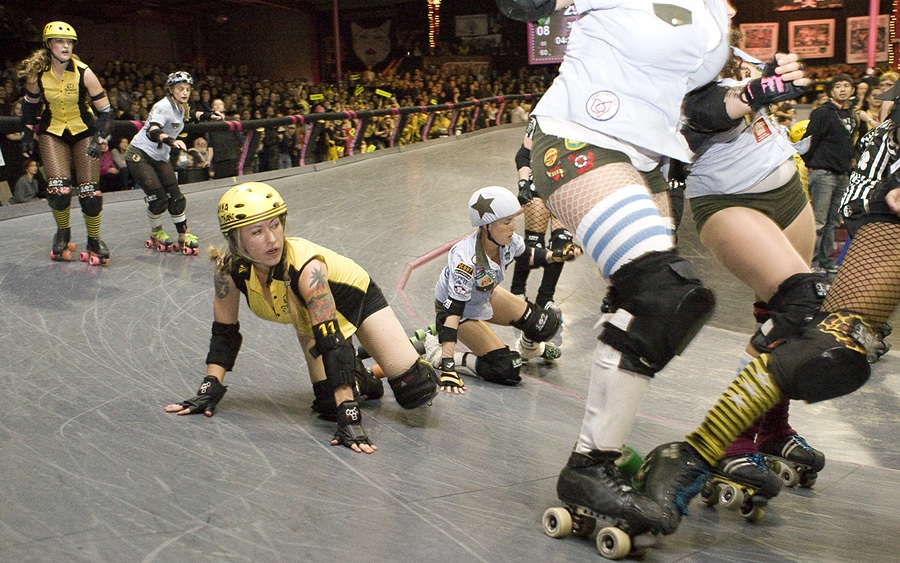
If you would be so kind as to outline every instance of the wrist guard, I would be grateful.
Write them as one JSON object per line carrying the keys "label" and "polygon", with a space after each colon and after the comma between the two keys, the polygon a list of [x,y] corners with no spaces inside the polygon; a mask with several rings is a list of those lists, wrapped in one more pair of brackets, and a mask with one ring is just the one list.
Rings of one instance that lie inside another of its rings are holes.
{"label": "wrist guard", "polygon": [[333,439],[336,445],[342,445],[352,449],[352,445],[366,444],[372,445],[361,424],[361,411],[356,401],[345,401],[337,407],[337,419],[338,427]]}
{"label": "wrist guard", "polygon": [[23,132],[22,140],[20,140],[21,152],[30,156],[34,153],[34,131],[26,127]]}
{"label": "wrist guard", "polygon": [[518,182],[518,200],[521,205],[525,205],[534,199],[535,192],[534,185],[532,181],[528,179],[520,179]]}
{"label": "wrist guard", "polygon": [[212,335],[210,341],[209,351],[206,360],[206,364],[213,364],[221,366],[227,371],[231,371],[241,346],[242,340],[239,323],[231,324],[220,323],[214,321],[212,325]]}
{"label": "wrist guard", "polygon": [[781,75],[774,74],[775,63],[771,62],[765,65],[762,77],[751,81],[745,86],[741,99],[755,111],[770,104],[797,98],[805,94],[805,89],[794,85],[793,82],[782,81]]}
{"label": "wrist guard", "polygon": [[222,385],[216,377],[207,375],[204,379],[199,388],[195,397],[184,401],[178,404],[184,408],[190,409],[190,414],[196,414],[201,412],[213,414],[217,405],[224,396],[227,390],[227,386]]}

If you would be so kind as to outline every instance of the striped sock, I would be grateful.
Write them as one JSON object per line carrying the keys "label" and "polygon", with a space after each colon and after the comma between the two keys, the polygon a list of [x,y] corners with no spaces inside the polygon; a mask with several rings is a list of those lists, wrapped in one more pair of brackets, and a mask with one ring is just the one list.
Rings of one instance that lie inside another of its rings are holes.
{"label": "striped sock", "polygon": [[61,230],[70,228],[70,206],[65,209],[61,210],[52,209],[52,213],[58,229]]}
{"label": "striped sock", "polygon": [[752,425],[763,414],[779,403],[782,399],[780,391],[771,378],[767,365],[770,355],[764,354],[747,365],[709,411],[700,426],[686,437],[686,441],[698,451],[711,465],[715,465],[722,456],[727,446],[732,443],[739,434]]}
{"label": "striped sock", "polygon": [[100,234],[101,218],[102,212],[95,216],[84,215],[85,225],[86,223],[87,233],[88,237],[93,238],[98,238]]}
{"label": "striped sock", "polygon": [[670,222],[661,216],[647,189],[639,185],[629,185],[618,190],[604,199],[592,208],[583,218],[579,224],[576,232],[576,239],[581,241],[586,253],[591,256],[603,274],[607,278],[622,266],[635,259],[650,252],[670,250],[674,245]]}

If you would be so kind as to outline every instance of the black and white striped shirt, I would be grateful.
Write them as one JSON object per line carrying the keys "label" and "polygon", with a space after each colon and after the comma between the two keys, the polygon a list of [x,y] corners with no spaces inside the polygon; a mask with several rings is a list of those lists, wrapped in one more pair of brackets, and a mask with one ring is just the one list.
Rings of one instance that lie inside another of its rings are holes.
{"label": "black and white striped shirt", "polygon": [[894,123],[889,118],[870,131],[858,142],[858,160],[856,165],[849,175],[849,185],[842,199],[841,209],[851,201],[866,200],[871,196],[872,191],[879,182],[900,167],[900,161],[898,155],[900,148],[897,143],[895,133],[899,124]]}

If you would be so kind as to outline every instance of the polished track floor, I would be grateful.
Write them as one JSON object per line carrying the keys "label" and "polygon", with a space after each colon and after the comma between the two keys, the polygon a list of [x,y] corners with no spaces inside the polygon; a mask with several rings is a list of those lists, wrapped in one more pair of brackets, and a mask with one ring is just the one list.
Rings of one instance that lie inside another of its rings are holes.
{"label": "polished track floor", "polygon": [[[297,561],[560,562],[600,560],[592,541],[577,538],[551,539],[542,533],[541,514],[556,503],[555,480],[578,434],[604,282],[586,259],[565,268],[556,298],[565,315],[564,356],[553,365],[527,364],[520,387],[503,388],[472,379],[465,397],[439,396],[431,407],[404,412],[389,395],[364,407],[366,429],[381,449],[370,457],[327,445],[334,427],[311,413],[312,390],[291,327],[260,322],[242,305],[243,348],[216,417],[177,417],[163,412],[162,405],[192,395],[202,377],[211,321],[212,269],[206,258],[162,254],[143,248],[148,228],[140,193],[109,194],[104,210],[103,235],[113,254],[108,268],[48,260],[54,221],[43,202],[0,209],[0,480],[0,561]],[[288,233],[306,237],[356,259],[379,282],[404,326],[411,331],[431,322],[432,289],[448,243],[470,232],[465,206],[471,191],[490,184],[515,187],[514,156],[523,130],[506,127],[464,137],[431,142],[403,151],[383,151],[333,165],[256,175],[279,189],[289,203]],[[756,525],[733,512],[695,502],[679,530],[645,554],[644,561],[889,561],[900,552],[899,354],[891,352],[876,366],[869,385],[855,395],[827,403],[793,405],[793,424],[829,457],[814,489],[783,491]],[[689,432],[729,381],[752,324],[749,292],[717,266],[699,244],[689,219],[681,230],[682,252],[693,260],[720,298],[716,316],[688,349],[655,379],[643,403],[629,442],[642,452]],[[203,243],[220,242],[215,213],[218,199],[230,183],[226,180],[186,186],[190,224]],[[74,238],[82,247],[85,235],[79,212],[72,215]],[[514,331],[502,328],[501,333],[511,344]]]}

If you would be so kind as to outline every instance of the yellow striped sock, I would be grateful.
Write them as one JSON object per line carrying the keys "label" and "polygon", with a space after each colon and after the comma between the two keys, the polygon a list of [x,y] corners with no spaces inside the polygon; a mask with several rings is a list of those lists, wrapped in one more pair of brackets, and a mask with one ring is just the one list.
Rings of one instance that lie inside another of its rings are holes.
{"label": "yellow striped sock", "polygon": [[60,230],[70,228],[70,207],[63,210],[51,209],[58,229]]}
{"label": "yellow striped sock", "polygon": [[710,464],[715,465],[722,455],[726,447],[742,432],[749,427],[762,415],[781,401],[781,392],[772,380],[768,368],[769,354],[765,354],[751,361],[739,374],[710,410],[701,425],[686,437],[686,441],[698,451]]}
{"label": "yellow striped sock", "polygon": [[88,237],[97,238],[100,234],[101,221],[102,211],[99,215],[93,216],[84,215],[84,218],[87,230]]}

